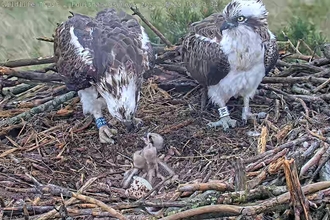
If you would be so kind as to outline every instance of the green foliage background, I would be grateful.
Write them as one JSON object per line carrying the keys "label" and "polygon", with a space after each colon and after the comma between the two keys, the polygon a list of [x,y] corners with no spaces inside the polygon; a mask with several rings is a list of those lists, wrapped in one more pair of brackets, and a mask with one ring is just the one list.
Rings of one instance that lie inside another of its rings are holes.
{"label": "green foliage background", "polygon": [[[57,23],[64,21],[69,14],[69,10],[94,16],[96,12],[106,7],[114,7],[125,11],[131,13],[130,6],[138,6],[140,10],[170,41],[175,42],[184,35],[189,24],[205,17],[212,13],[221,11],[223,7],[230,0],[184,0],[180,1],[168,0],[129,0],[123,1],[107,0],[57,0],[43,1],[32,0],[28,1],[10,1],[11,4],[6,3],[9,1],[0,1],[0,23],[1,27],[0,36],[0,61],[41,56],[53,55],[53,49],[51,43],[37,41],[35,37],[46,36],[50,37],[53,33]],[[263,0],[269,11],[269,23],[272,31],[278,36],[279,40],[284,40],[283,31],[294,43],[299,39],[304,39],[310,46],[314,47],[330,38],[330,0]],[[159,39],[148,29],[147,29],[152,41],[159,43]]]}

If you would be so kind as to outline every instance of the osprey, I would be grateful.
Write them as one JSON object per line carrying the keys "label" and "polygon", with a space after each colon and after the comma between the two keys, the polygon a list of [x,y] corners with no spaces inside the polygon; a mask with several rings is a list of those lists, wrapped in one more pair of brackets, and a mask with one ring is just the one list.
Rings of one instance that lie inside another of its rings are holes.
{"label": "osprey", "polygon": [[135,116],[140,96],[140,90],[143,79],[143,73],[154,66],[154,54],[148,37],[143,28],[134,17],[123,12],[118,12],[114,9],[106,9],[97,13],[95,18],[71,12],[72,16],[66,21],[60,24],[55,30],[54,43],[54,51],[58,73],[62,76],[69,90],[77,91],[81,101],[84,114],[92,114],[96,120],[96,124],[99,130],[99,138],[102,143],[113,143],[112,135],[116,133],[114,129],[110,129],[102,113],[102,109],[106,106],[111,115],[122,122],[130,129],[143,122]]}
{"label": "osprey", "polygon": [[[274,67],[278,58],[278,50],[275,36],[268,28],[267,17],[268,13],[265,6],[261,0],[233,0],[227,4],[222,13],[215,13],[201,21],[191,24],[189,32],[184,39],[182,45],[182,58],[191,77],[198,81],[204,87],[204,96],[208,95],[211,101],[219,107],[220,121],[207,123],[209,127],[215,127],[222,126],[224,130],[236,126],[236,120],[232,119],[226,106],[227,101],[232,97],[242,96],[244,100],[244,107],[242,113],[243,122],[246,123],[248,118],[252,116],[249,106],[249,99],[253,97],[264,76]],[[202,96],[202,107],[204,102]]]}

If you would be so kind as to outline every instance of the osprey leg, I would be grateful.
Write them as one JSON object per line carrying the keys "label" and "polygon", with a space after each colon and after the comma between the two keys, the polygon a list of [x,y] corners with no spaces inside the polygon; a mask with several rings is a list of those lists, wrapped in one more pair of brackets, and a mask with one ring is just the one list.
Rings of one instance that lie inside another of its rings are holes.
{"label": "osprey leg", "polygon": [[101,143],[109,143],[113,144],[115,142],[112,138],[112,136],[118,132],[114,129],[110,129],[107,123],[105,118],[103,117],[102,110],[106,105],[105,101],[102,97],[98,98],[98,93],[95,87],[91,85],[91,87],[81,90],[78,91],[78,94],[82,103],[83,112],[84,114],[88,114],[89,113],[93,115],[95,120],[96,120],[96,124],[99,130],[99,138]]}
{"label": "osprey leg", "polygon": [[203,87],[201,90],[201,111],[205,110],[206,105],[208,98],[207,92],[207,88]]}
{"label": "osprey leg", "polygon": [[244,106],[242,112],[242,119],[244,124],[246,124],[248,119],[248,118],[252,118],[254,119],[256,118],[261,119],[266,117],[267,113],[263,112],[260,112],[256,114],[251,113],[251,108],[249,107],[249,103],[250,99],[249,96],[245,96],[247,97],[244,97]]}
{"label": "osprey leg", "polygon": [[226,107],[221,107],[218,109],[220,117],[220,120],[215,122],[209,122],[207,125],[210,127],[217,127],[222,126],[224,131],[225,131],[230,127],[234,128],[235,126],[236,128],[236,123],[237,121],[233,119],[229,116],[229,112],[227,107],[225,106]]}

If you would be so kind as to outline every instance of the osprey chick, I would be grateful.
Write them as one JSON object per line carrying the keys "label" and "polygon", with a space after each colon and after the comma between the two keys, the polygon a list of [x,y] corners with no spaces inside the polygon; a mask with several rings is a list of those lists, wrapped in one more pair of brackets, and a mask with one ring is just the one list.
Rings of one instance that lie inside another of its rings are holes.
{"label": "osprey chick", "polygon": [[84,114],[92,114],[96,120],[96,124],[99,130],[99,138],[102,143],[113,143],[112,135],[116,133],[109,128],[105,119],[102,113],[102,108],[106,107],[112,116],[116,118],[125,124],[129,130],[141,122],[135,116],[140,96],[140,90],[143,78],[143,73],[148,69],[153,67],[154,55],[149,39],[143,28],[134,17],[123,12],[118,12],[114,9],[105,9],[97,14],[95,18],[90,17],[76,13],[72,13],[68,20],[59,25],[55,30],[54,43],[54,50],[56,61],[57,70],[64,80],[69,90],[78,91],[82,104]]}
{"label": "osprey chick", "polygon": [[226,104],[231,97],[241,95],[244,100],[244,107],[242,113],[242,118],[245,123],[249,117],[253,116],[250,110],[249,103],[249,99],[253,97],[264,76],[274,67],[278,58],[278,51],[275,37],[268,28],[267,17],[268,13],[265,6],[261,0],[233,0],[224,8],[223,13],[215,13],[201,21],[191,24],[190,29],[182,44],[182,58],[190,75],[202,85],[207,92],[208,97],[219,107],[220,121],[207,123],[209,127],[215,127],[222,126],[224,130],[236,126],[236,120],[230,118]]}

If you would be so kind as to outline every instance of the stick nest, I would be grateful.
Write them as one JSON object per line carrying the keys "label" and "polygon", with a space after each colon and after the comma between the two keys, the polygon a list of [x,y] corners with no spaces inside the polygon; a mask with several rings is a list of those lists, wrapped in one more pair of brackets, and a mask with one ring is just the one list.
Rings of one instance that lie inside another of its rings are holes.
{"label": "stick nest", "polygon": [[[52,82],[44,75],[52,68],[32,72],[15,70],[5,67],[1,67],[2,95],[0,103],[1,130],[0,169],[0,205],[3,219],[47,219],[51,218],[98,219],[148,219],[153,215],[167,219],[195,219],[211,218],[232,219],[240,216],[246,219],[282,219],[299,216],[304,219],[320,219],[329,214],[326,208],[329,200],[330,181],[328,160],[330,139],[329,112],[329,60],[322,58],[313,61],[293,64],[280,60],[272,75],[265,78],[251,104],[252,112],[268,112],[266,120],[254,121],[223,133],[222,129],[209,129],[206,125],[208,121],[219,120],[216,108],[210,104],[205,111],[200,112],[200,87],[184,73],[177,50],[166,51],[159,55],[155,70],[146,74],[137,116],[144,121],[140,130],[128,134],[123,125],[105,115],[118,130],[115,144],[111,146],[99,143],[97,130],[91,116],[85,117],[82,113],[81,105],[75,93],[67,91],[63,85],[54,83],[60,79],[52,72]],[[124,172],[132,168],[132,153],[145,147],[142,139],[148,131],[158,133],[164,137],[165,147],[158,155],[178,174],[178,180],[169,184],[161,184],[149,197],[138,200],[129,197],[121,187]],[[228,104],[232,117],[241,122],[242,98],[232,98]],[[38,82],[37,74],[41,74],[46,84]],[[14,76],[22,78],[8,80]],[[294,58],[301,60],[301,55]]]}

